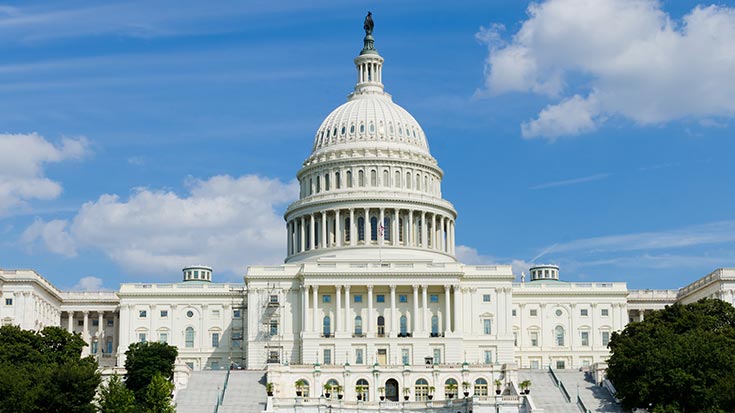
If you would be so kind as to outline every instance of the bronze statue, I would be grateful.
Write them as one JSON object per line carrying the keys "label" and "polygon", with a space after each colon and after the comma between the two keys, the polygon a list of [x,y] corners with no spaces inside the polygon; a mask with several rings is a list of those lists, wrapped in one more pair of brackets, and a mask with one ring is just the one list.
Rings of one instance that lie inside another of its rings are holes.
{"label": "bronze statue", "polygon": [[372,15],[370,11],[368,11],[367,15],[364,21],[364,28],[366,35],[371,35],[373,30],[374,24],[373,20],[371,16]]}

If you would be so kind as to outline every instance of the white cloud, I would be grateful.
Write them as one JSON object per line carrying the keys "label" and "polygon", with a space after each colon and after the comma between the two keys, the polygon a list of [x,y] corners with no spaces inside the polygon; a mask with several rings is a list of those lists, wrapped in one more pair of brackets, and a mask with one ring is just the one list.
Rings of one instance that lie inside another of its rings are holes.
{"label": "white cloud", "polygon": [[[229,176],[216,176],[206,180],[190,179],[185,183],[189,193],[183,196],[170,191],[137,188],[125,201],[117,195],[104,194],[95,201],[85,203],[70,223],[67,233],[77,248],[98,249],[126,269],[142,274],[176,274],[183,266],[194,263],[211,265],[218,271],[242,275],[246,265],[277,262],[283,258],[285,246],[285,223],[276,209],[296,198],[298,191],[297,182],[284,183],[278,180],[249,175],[236,178]],[[53,250],[55,246],[46,244],[48,249]]]}
{"label": "white cloud", "polygon": [[573,185],[601,180],[606,179],[612,175],[609,173],[601,173],[588,176],[556,181],[549,182],[533,186],[528,189],[535,190],[544,189],[549,188],[556,187]]}
{"label": "white cloud", "polygon": [[71,290],[92,291],[98,291],[103,290],[103,280],[97,277],[91,276],[82,277],[76,285]]}
{"label": "white cloud", "polygon": [[66,230],[68,222],[64,220],[53,220],[49,222],[45,222],[37,218],[22,234],[20,240],[22,244],[31,247],[35,244],[40,244],[50,251],[54,253],[68,257],[76,257],[77,253],[74,241]]}
{"label": "white cloud", "polygon": [[644,125],[661,123],[690,117],[702,119],[735,116],[735,9],[721,6],[695,7],[679,21],[674,21],[661,8],[661,2],[650,0],[548,0],[528,7],[528,18],[506,43],[502,41],[502,27],[497,25],[481,29],[476,38],[488,45],[485,86],[488,93],[529,92],[562,99],[541,112],[537,118],[522,125],[523,136],[553,138],[594,131],[607,116],[619,116]]}
{"label": "white cloud", "polygon": [[520,278],[522,272],[528,273],[528,269],[534,264],[518,259],[514,259],[504,262],[494,257],[480,254],[476,248],[463,245],[457,245],[455,249],[455,255],[458,261],[464,264],[475,265],[486,264],[511,265],[513,274]]}
{"label": "white cloud", "polygon": [[85,138],[63,138],[59,144],[55,145],[36,133],[30,134],[0,134],[0,217],[15,208],[23,205],[29,200],[47,200],[54,199],[62,193],[62,185],[44,176],[44,166],[49,163],[54,163],[81,158],[89,153],[89,144]]}

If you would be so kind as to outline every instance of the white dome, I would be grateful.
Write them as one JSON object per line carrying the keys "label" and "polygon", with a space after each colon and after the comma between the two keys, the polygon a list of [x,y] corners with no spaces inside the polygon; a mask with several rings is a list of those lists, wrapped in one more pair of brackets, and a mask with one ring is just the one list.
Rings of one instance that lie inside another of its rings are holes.
{"label": "white dome", "polygon": [[356,93],[351,96],[349,101],[332,111],[325,119],[319,128],[315,137],[313,148],[314,152],[327,148],[332,148],[358,143],[362,146],[370,142],[394,144],[398,147],[403,146],[407,149],[417,150],[429,154],[429,149],[424,132],[413,116],[400,106],[394,103],[388,94],[381,93]]}

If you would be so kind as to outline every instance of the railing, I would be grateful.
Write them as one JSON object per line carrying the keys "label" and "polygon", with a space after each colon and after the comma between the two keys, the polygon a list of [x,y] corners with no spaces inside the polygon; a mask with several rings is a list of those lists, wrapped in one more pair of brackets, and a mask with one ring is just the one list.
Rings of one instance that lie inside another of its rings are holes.
{"label": "railing", "polygon": [[571,397],[566,389],[564,385],[558,378],[553,370],[549,364],[549,371],[551,375],[552,379],[557,387],[560,389],[565,398],[567,402],[571,402]]}
{"label": "railing", "polygon": [[217,403],[213,412],[214,413],[218,413],[218,409],[223,403],[224,398],[228,383],[231,370],[229,369],[228,368],[226,375],[222,390],[221,391],[217,398]]}
{"label": "railing", "polygon": [[577,397],[577,405],[581,410],[584,413],[592,413],[592,411],[586,407],[586,406],[578,394]]}

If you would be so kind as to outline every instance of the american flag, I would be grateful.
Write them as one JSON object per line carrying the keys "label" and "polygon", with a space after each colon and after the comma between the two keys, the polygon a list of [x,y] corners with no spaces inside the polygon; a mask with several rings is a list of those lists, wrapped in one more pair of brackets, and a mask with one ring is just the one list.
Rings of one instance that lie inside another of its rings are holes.
{"label": "american flag", "polygon": [[381,238],[383,238],[385,233],[385,226],[381,224],[380,226],[379,224],[379,234]]}

